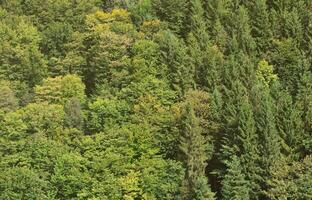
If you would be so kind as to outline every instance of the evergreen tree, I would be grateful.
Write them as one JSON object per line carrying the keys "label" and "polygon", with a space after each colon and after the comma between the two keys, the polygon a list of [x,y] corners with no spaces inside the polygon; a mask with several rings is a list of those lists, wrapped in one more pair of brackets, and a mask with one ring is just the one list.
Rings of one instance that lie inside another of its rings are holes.
{"label": "evergreen tree", "polygon": [[252,195],[251,199],[256,198],[257,194],[260,188],[259,184],[260,174],[260,170],[258,166],[259,158],[258,142],[258,137],[256,134],[256,124],[255,124],[253,112],[246,88],[238,81],[234,83],[232,90],[227,92],[232,94],[231,99],[228,100],[225,106],[225,114],[224,118],[226,122],[225,132],[226,134],[223,139],[223,142],[221,155],[224,163],[230,163],[233,156],[237,156],[241,166],[241,170],[245,177],[248,182],[248,189],[251,195]]}
{"label": "evergreen tree", "polygon": [[312,141],[311,137],[312,129],[312,105],[311,107],[312,99],[312,75],[310,72],[306,72],[303,76],[303,77],[300,84],[299,91],[299,92],[296,99],[296,105],[297,109],[301,112],[301,118],[303,122],[303,129],[300,131],[304,131],[304,136],[303,142],[305,147],[303,153],[302,151],[303,154],[312,153]]}
{"label": "evergreen tree", "polygon": [[270,45],[270,41],[272,36],[271,27],[269,19],[269,10],[266,3],[266,0],[257,0],[253,2],[255,3],[250,3],[250,9],[249,7],[252,27],[252,32],[251,30],[252,35],[255,39],[255,43],[256,43],[259,56],[264,56],[268,50]]}
{"label": "evergreen tree", "polygon": [[176,33],[181,36],[185,36],[188,32],[189,31],[185,30],[184,31],[186,23],[185,25],[186,20],[190,20],[186,17],[188,17],[188,7],[189,1],[185,0],[153,0],[152,2],[153,8],[155,11],[156,15],[159,19],[163,21],[168,22],[169,26],[170,29],[175,33]]}
{"label": "evergreen tree", "polygon": [[249,185],[248,181],[246,181],[244,174],[241,169],[241,165],[240,164],[239,159],[237,156],[233,156],[232,161],[229,161],[227,165],[228,169],[226,174],[222,182],[222,199],[227,200],[246,200],[250,199],[249,189]]}
{"label": "evergreen tree", "polygon": [[210,187],[208,184],[208,180],[205,176],[206,163],[207,159],[206,153],[206,146],[207,144],[204,138],[201,134],[201,131],[198,122],[198,120],[195,116],[194,111],[190,103],[187,103],[182,118],[182,128],[181,143],[180,147],[183,154],[182,159],[184,162],[186,170],[185,177],[182,186],[182,191],[183,199],[196,199],[200,200],[209,199],[214,199],[214,193],[210,192]]}
{"label": "evergreen tree", "polygon": [[275,112],[276,118],[276,124],[277,130],[282,140],[281,148],[283,153],[294,158],[298,157],[298,153],[299,149],[303,148],[302,141],[304,137],[303,122],[301,117],[301,113],[294,104],[291,96],[288,92],[284,90],[276,83],[272,89],[273,97],[275,98],[276,104]]}
{"label": "evergreen tree", "polygon": [[274,114],[274,102],[272,97],[270,94],[269,88],[262,83],[260,81],[253,89],[252,94],[253,98],[253,104],[255,112],[256,132],[259,138],[261,138],[259,141],[259,146],[260,159],[261,177],[262,181],[261,186],[263,191],[267,191],[267,182],[270,178],[269,172],[270,168],[275,162],[279,160],[282,155],[281,152],[281,144],[280,146],[281,141],[276,126],[276,122]]}
{"label": "evergreen tree", "polygon": [[178,94],[182,97],[190,88],[194,87],[194,82],[195,70],[194,66],[190,65],[188,59],[187,55],[186,46],[184,42],[169,31],[164,31],[156,40],[159,44],[162,55],[160,59],[162,63],[166,65],[168,69],[167,75],[171,88],[178,92]]}
{"label": "evergreen tree", "polygon": [[[230,36],[237,41],[237,48],[249,55],[253,55],[254,53],[255,46],[255,42],[251,34],[252,28],[251,30],[250,18],[249,20],[248,10],[243,6],[239,6],[238,8],[234,10],[232,14],[228,17],[228,24],[226,25],[226,29]],[[229,49],[234,49],[233,44],[230,43]],[[238,6],[233,6],[236,7]]]}
{"label": "evergreen tree", "polygon": [[293,97],[295,96],[298,90],[300,80],[303,74],[307,69],[307,64],[306,60],[304,56],[300,50],[297,43],[293,39],[289,38],[287,39],[277,40],[273,41],[274,48],[270,54],[270,60],[273,65],[282,85],[288,90]]}

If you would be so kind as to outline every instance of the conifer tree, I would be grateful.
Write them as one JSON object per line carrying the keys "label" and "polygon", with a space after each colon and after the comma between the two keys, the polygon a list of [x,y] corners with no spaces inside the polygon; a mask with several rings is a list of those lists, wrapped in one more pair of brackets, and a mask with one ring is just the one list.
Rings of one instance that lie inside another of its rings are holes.
{"label": "conifer tree", "polygon": [[[231,37],[236,39],[237,41],[238,49],[242,50],[245,54],[252,55],[255,48],[255,42],[251,34],[252,29],[251,28],[250,21],[248,13],[248,11],[244,6],[240,6],[236,9],[234,9],[233,13],[229,16],[228,20],[227,29]],[[233,6],[236,7],[238,6]]]}
{"label": "conifer tree", "polygon": [[228,33],[226,32],[225,25],[226,19],[230,13],[229,8],[228,10],[228,5],[230,2],[229,0],[225,0],[213,1],[204,0],[203,2],[204,6],[205,16],[208,21],[207,22],[207,27],[210,33],[211,40],[213,44],[218,46],[223,51],[228,39]]}
{"label": "conifer tree", "polygon": [[278,159],[282,156],[281,152],[280,139],[276,126],[276,122],[274,114],[274,102],[270,92],[269,88],[262,83],[260,81],[253,89],[252,93],[253,103],[254,108],[255,112],[256,132],[259,138],[259,142],[258,149],[259,147],[260,158],[261,176],[261,186],[263,191],[267,191],[267,181],[270,180],[269,170]]}
{"label": "conifer tree", "polygon": [[225,109],[225,114],[224,119],[227,121],[225,130],[226,134],[223,140],[222,151],[221,153],[224,163],[229,163],[233,156],[237,156],[239,160],[241,167],[242,172],[245,176],[246,180],[249,181],[248,189],[254,198],[259,192],[259,179],[260,170],[258,166],[259,159],[259,152],[257,148],[258,141],[257,143],[258,138],[256,134],[256,129],[252,107],[248,95],[247,89],[237,80],[233,85],[230,91],[226,92],[231,95],[226,104]]}
{"label": "conifer tree", "polygon": [[253,3],[251,3],[250,10],[251,21],[252,27],[252,32],[251,30],[252,35],[255,39],[256,44],[259,55],[262,56],[265,54],[269,47],[270,37],[271,39],[272,35],[269,18],[269,11],[266,4],[266,0],[257,0]]}
{"label": "conifer tree", "polygon": [[282,140],[281,147],[283,153],[287,156],[294,158],[298,157],[298,153],[299,149],[303,147],[302,145],[302,141],[304,137],[303,120],[302,122],[301,114],[300,110],[296,107],[290,94],[286,91],[282,89],[280,85],[277,83],[273,85],[272,93],[276,103],[275,113],[276,117],[276,124],[277,130]]}
{"label": "conifer tree", "polygon": [[312,153],[312,141],[311,137],[312,129],[312,76],[311,72],[306,72],[303,76],[300,83],[299,90],[298,94],[296,98],[296,106],[299,110],[301,112],[301,116],[303,123],[304,138],[303,141],[305,147],[303,153],[302,151],[303,154]]}
{"label": "conifer tree", "polygon": [[158,18],[163,21],[167,22],[169,24],[169,28],[175,33],[179,34],[181,36],[185,36],[188,31],[185,30],[185,20],[189,20],[186,17],[186,13],[188,13],[187,9],[188,7],[189,1],[185,0],[153,0],[152,5]]}
{"label": "conifer tree", "polygon": [[226,174],[222,182],[223,187],[222,188],[222,199],[227,200],[248,200],[250,199],[249,190],[249,184],[247,180],[246,182],[245,176],[241,169],[241,165],[238,157],[234,156],[231,161],[227,163],[228,169]]}
{"label": "conifer tree", "polygon": [[193,0],[192,2],[191,0],[191,5],[190,27],[190,31],[194,36],[199,44],[199,48],[200,46],[201,50],[205,50],[208,47],[209,43],[209,37],[207,27],[207,20],[205,20],[204,15],[204,11],[202,3],[202,0]]}
{"label": "conifer tree", "polygon": [[195,0],[190,2],[189,30],[190,32],[188,35],[187,42],[189,46],[189,53],[191,60],[191,64],[195,70],[195,82],[201,86],[205,85],[205,71],[209,71],[209,66],[204,61],[205,57],[207,57],[208,51],[210,44],[207,26],[206,21],[204,17],[204,12],[202,2],[201,0]]}
{"label": "conifer tree", "polygon": [[281,83],[290,93],[294,97],[298,90],[300,80],[303,74],[307,69],[307,63],[305,57],[300,50],[298,45],[294,39],[288,38],[289,39],[275,40],[273,42],[273,48],[269,55],[271,62],[275,67],[275,71],[279,78]]}
{"label": "conifer tree", "polygon": [[208,180],[205,176],[206,163],[207,159],[206,153],[206,146],[207,144],[204,138],[201,134],[201,128],[199,127],[199,123],[194,113],[194,111],[190,103],[186,104],[184,112],[182,116],[182,129],[181,142],[180,147],[183,154],[182,159],[184,162],[186,170],[184,181],[183,181],[181,190],[183,197],[183,199],[187,200],[191,199],[202,200],[210,200],[214,199],[214,193],[210,189],[208,182]]}
{"label": "conifer tree", "polygon": [[168,69],[167,72],[168,72],[167,77],[168,77],[171,88],[178,92],[179,96],[183,96],[186,92],[186,91],[194,86],[194,77],[195,71],[194,66],[189,64],[189,59],[187,55],[187,48],[185,44],[182,40],[178,38],[170,31],[165,31],[160,34],[156,40],[159,44],[162,55],[160,59],[162,63],[166,65]]}

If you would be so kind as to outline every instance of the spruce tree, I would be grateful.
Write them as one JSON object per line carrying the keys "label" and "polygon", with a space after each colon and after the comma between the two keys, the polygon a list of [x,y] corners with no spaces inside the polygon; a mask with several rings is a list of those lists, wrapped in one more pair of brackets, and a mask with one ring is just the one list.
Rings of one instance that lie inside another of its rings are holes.
{"label": "spruce tree", "polygon": [[225,107],[225,115],[224,117],[227,123],[225,130],[226,133],[223,139],[222,154],[223,162],[226,163],[230,162],[233,156],[237,156],[241,165],[241,169],[243,174],[245,175],[246,181],[249,181],[248,189],[252,195],[253,199],[256,197],[260,190],[259,183],[260,177],[259,179],[260,170],[258,166],[259,159],[259,150],[257,149],[258,139],[256,133],[256,129],[252,107],[248,95],[247,89],[238,81],[236,81],[233,86],[232,90],[227,92],[232,94]]}
{"label": "spruce tree", "polygon": [[250,12],[252,28],[252,32],[251,30],[252,35],[255,39],[259,56],[261,56],[265,55],[265,54],[268,49],[270,44],[269,43],[272,36],[271,27],[269,19],[269,11],[266,4],[266,0],[257,0],[253,3],[251,3]]}
{"label": "spruce tree", "polygon": [[190,22],[189,26],[190,32],[187,39],[187,42],[189,46],[189,53],[191,60],[191,65],[193,65],[195,69],[195,75],[196,83],[200,85],[200,86],[204,85],[205,71],[209,70],[209,66],[205,65],[204,60],[207,55],[210,44],[207,26],[206,21],[204,15],[203,5],[201,0],[195,0],[190,2]]}
{"label": "spruce tree", "polygon": [[248,200],[250,199],[249,188],[249,184],[247,180],[246,182],[245,176],[241,169],[241,165],[238,157],[234,156],[231,161],[227,163],[228,169],[226,174],[222,182],[222,199],[225,200]]}
{"label": "spruce tree", "polygon": [[156,40],[160,46],[161,56],[160,61],[167,66],[167,75],[169,83],[172,89],[174,89],[178,94],[181,98],[186,92],[186,91],[194,86],[194,77],[195,71],[194,66],[189,64],[189,60],[187,54],[187,48],[184,42],[173,34],[171,31],[165,31],[159,34]]}
{"label": "spruce tree", "polygon": [[194,0],[192,1],[191,2],[191,7],[190,26],[190,31],[194,36],[199,44],[199,45],[202,50],[206,49],[209,44],[209,37],[207,29],[207,20],[205,20],[204,13],[203,5],[202,4],[202,0]]}
{"label": "spruce tree", "polygon": [[205,171],[207,164],[206,143],[205,139],[201,133],[201,128],[199,127],[199,123],[194,113],[194,111],[190,103],[186,104],[184,112],[182,116],[182,129],[181,142],[180,146],[182,153],[182,159],[185,165],[186,171],[184,180],[182,184],[182,191],[183,199],[187,200],[191,199],[202,200],[210,200],[214,199],[214,194],[215,193],[211,192],[207,177],[205,177]]}
{"label": "spruce tree", "polygon": [[301,118],[303,122],[303,128],[304,134],[303,138],[304,150],[301,152],[305,155],[311,153],[312,153],[312,141],[311,137],[312,129],[312,73],[310,72],[306,72],[303,76],[300,82],[299,90],[298,94],[296,98],[296,106],[299,110],[301,113]]}
{"label": "spruce tree", "polygon": [[187,16],[188,10],[188,6],[189,2],[186,0],[153,0],[152,2],[152,6],[155,11],[156,16],[161,20],[167,22],[171,30],[181,36],[184,36],[189,32],[185,30],[185,21],[189,19],[185,16]]}
{"label": "spruce tree", "polygon": [[[255,44],[255,42],[251,34],[252,28],[251,30],[251,25],[248,13],[248,10],[243,6],[237,6],[239,7],[235,9],[234,9],[231,15],[229,15],[228,20],[226,27],[227,30],[232,38],[233,39],[234,37],[237,41],[238,49],[249,55],[250,55],[254,54]],[[232,49],[231,42],[229,48]]]}
{"label": "spruce tree", "polygon": [[269,173],[270,169],[274,164],[282,156],[281,152],[280,139],[276,126],[276,120],[274,114],[274,102],[269,89],[267,86],[260,82],[253,88],[252,95],[255,114],[256,132],[259,138],[259,142],[258,146],[260,155],[261,179],[262,177],[261,184],[262,190],[265,191],[267,190],[267,181],[271,178]]}
{"label": "spruce tree", "polygon": [[276,102],[276,108],[275,112],[276,118],[276,124],[277,130],[282,140],[281,147],[283,152],[286,156],[290,156],[294,158],[298,156],[299,149],[303,147],[302,145],[302,141],[304,137],[303,120],[302,122],[301,114],[300,110],[296,107],[291,96],[287,91],[282,89],[280,85],[277,83],[273,85],[272,92]]}

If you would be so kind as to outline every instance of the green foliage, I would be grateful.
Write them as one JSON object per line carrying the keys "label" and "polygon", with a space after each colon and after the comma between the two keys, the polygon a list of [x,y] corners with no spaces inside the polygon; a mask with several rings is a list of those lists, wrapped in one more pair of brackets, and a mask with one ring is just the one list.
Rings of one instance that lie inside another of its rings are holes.
{"label": "green foliage", "polygon": [[311,156],[305,158],[299,162],[289,162],[289,160],[283,160],[275,164],[275,165],[271,170],[272,179],[268,181],[270,188],[266,194],[268,198],[273,199],[297,199],[299,198],[308,199],[312,197],[311,189],[312,183],[310,180],[311,174]]}
{"label": "green foliage", "polygon": [[51,187],[47,181],[40,179],[40,176],[35,172],[29,169],[25,168],[13,168],[5,171],[1,172],[0,179],[0,198],[3,199],[13,200],[14,199],[24,199],[37,200],[41,199],[46,200],[54,199],[54,191],[50,191]]}
{"label": "green foliage", "polygon": [[186,13],[188,13],[187,7],[188,3],[186,0],[154,0],[153,2],[152,0],[153,10],[154,8],[156,14],[159,18],[160,20],[168,22],[170,29],[174,31],[175,33],[182,34],[180,35],[186,34],[184,30],[184,24],[187,19]]}
{"label": "green foliage", "polygon": [[123,0],[1,0],[0,8],[0,199],[78,199],[103,200],[210,199],[311,199],[312,109],[312,57],[311,0],[301,0]]}
{"label": "green foliage", "polygon": [[245,200],[250,199],[249,194],[249,183],[245,178],[245,176],[242,171],[241,168],[240,162],[238,157],[234,156],[232,160],[227,164],[228,166],[227,173],[224,178],[222,182],[223,186],[222,191],[222,199],[228,200],[227,199],[235,200],[242,199],[240,200]]}
{"label": "green foliage", "polygon": [[88,118],[88,129],[92,132],[97,133],[105,130],[106,129],[112,128],[116,126],[123,124],[121,123],[127,121],[127,115],[129,112],[129,107],[126,102],[119,102],[115,100],[105,99],[97,99],[97,100],[89,105],[89,108],[90,112]]}
{"label": "green foliage", "polygon": [[47,102],[53,104],[59,104],[64,105],[69,102],[72,98],[76,98],[80,103],[84,103],[85,101],[85,87],[81,80],[78,76],[74,75],[67,75],[63,77],[61,77],[61,76],[53,78],[48,78],[44,80],[42,85],[39,85],[35,87],[35,98],[36,102]]}
{"label": "green foliage", "polygon": [[12,80],[24,82],[29,86],[33,86],[39,83],[46,74],[46,62],[43,55],[39,49],[39,44],[41,39],[38,31],[33,25],[22,18],[12,19],[8,18],[1,20],[0,25],[0,55],[1,53],[0,60],[1,65],[0,68],[1,76],[0,74],[1,79]]}
{"label": "green foliage", "polygon": [[13,111],[17,108],[18,104],[18,101],[14,92],[9,86],[8,84],[1,84],[0,82],[0,109],[1,109],[6,112]]}
{"label": "green foliage", "polygon": [[278,78],[276,74],[274,74],[273,70],[273,66],[268,64],[268,62],[264,60],[263,60],[259,62],[257,71],[256,72],[257,79],[264,84],[266,84],[268,86],[275,82]]}
{"label": "green foliage", "polygon": [[278,40],[274,41],[274,49],[271,54],[271,63],[275,66],[276,72],[281,81],[283,86],[288,89],[289,92],[293,95],[295,95],[298,89],[299,82],[303,73],[306,69],[305,59],[295,43],[292,39],[284,39],[282,40]]}
{"label": "green foliage", "polygon": [[23,121],[27,126],[27,133],[30,134],[38,133],[42,133],[47,135],[47,137],[57,137],[57,133],[56,130],[61,129],[63,128],[65,115],[63,108],[63,106],[44,103],[36,104],[30,104],[16,112],[21,113],[21,117]]}
{"label": "green foliage", "polygon": [[164,31],[166,32],[161,32],[158,36],[157,40],[160,46],[161,55],[161,62],[168,66],[168,72],[167,76],[170,82],[171,88],[178,92],[181,96],[186,93],[188,89],[194,85],[195,67],[188,65],[189,63],[187,60],[187,50],[184,42],[178,38],[170,31]]}
{"label": "green foliage", "polygon": [[207,142],[203,136],[200,129],[198,120],[195,116],[194,111],[190,103],[187,103],[181,117],[182,134],[181,135],[181,142],[180,146],[182,154],[182,159],[186,168],[186,172],[181,191],[184,199],[214,199],[214,193],[210,190],[207,179],[204,174],[205,174],[206,163],[207,159],[206,152],[206,146]]}

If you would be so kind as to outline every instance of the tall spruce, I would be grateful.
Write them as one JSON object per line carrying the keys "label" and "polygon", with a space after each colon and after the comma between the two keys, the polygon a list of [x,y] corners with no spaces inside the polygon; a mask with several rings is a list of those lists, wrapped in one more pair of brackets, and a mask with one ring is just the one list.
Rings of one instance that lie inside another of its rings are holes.
{"label": "tall spruce", "polygon": [[181,142],[180,146],[182,154],[182,159],[184,163],[186,171],[184,180],[182,184],[181,192],[182,192],[183,199],[187,200],[191,199],[202,200],[210,200],[215,199],[214,194],[211,190],[208,181],[207,177],[205,176],[205,172],[207,159],[206,148],[207,142],[206,142],[201,130],[198,119],[196,117],[193,109],[191,104],[187,103],[183,112],[181,121],[182,125],[182,130],[180,142]]}
{"label": "tall spruce", "polygon": [[300,110],[301,114],[301,118],[303,122],[303,125],[304,137],[303,141],[304,147],[303,151],[300,152],[305,155],[310,154],[312,153],[312,123],[312,73],[310,72],[306,72],[303,76],[300,82],[299,90],[298,94],[296,98],[296,107]]}
{"label": "tall spruce", "polygon": [[228,166],[227,172],[222,182],[222,199],[225,200],[248,200],[250,199],[249,188],[249,184],[245,177],[244,173],[242,171],[241,165],[239,159],[237,156],[233,156],[232,160],[227,163],[227,168]]}
{"label": "tall spruce", "polygon": [[274,163],[280,159],[281,155],[281,142],[280,137],[277,130],[276,124],[276,120],[274,114],[274,101],[270,93],[269,87],[263,83],[259,82],[253,89],[252,94],[254,111],[255,111],[256,132],[259,138],[259,144],[260,162],[259,167],[261,167],[261,187],[262,191],[267,191],[267,181],[271,178],[269,173],[270,169],[274,164]]}
{"label": "tall spruce", "polygon": [[298,160],[298,154],[301,148],[303,148],[302,141],[304,138],[304,129],[303,122],[301,116],[301,111],[296,107],[290,94],[286,90],[282,89],[278,82],[273,85],[272,92],[274,98],[276,102],[276,107],[274,112],[276,116],[276,124],[277,130],[281,138],[282,143],[281,144],[281,149],[284,155],[289,156],[295,159],[296,157]]}
{"label": "tall spruce", "polygon": [[249,9],[250,11],[252,29],[251,31],[252,35],[255,39],[256,44],[259,57],[260,56],[265,56],[265,55],[268,50],[270,46],[270,40],[272,36],[271,25],[269,19],[269,11],[267,7],[266,0],[257,0],[253,3],[251,3],[251,5]]}
{"label": "tall spruce", "polygon": [[204,15],[204,11],[203,6],[201,0],[195,0],[190,2],[190,22],[189,26],[190,32],[188,35],[187,42],[189,46],[189,52],[191,60],[191,65],[193,65],[195,69],[195,77],[196,83],[200,86],[204,85],[205,73],[209,67],[210,66],[206,66],[204,62],[205,57],[207,57],[208,50],[210,46],[209,36],[206,21]]}
{"label": "tall spruce", "polygon": [[257,147],[258,142],[258,138],[256,134],[256,126],[255,122],[251,103],[249,99],[249,95],[247,90],[240,81],[236,81],[231,89],[231,90],[226,91],[230,98],[226,104],[225,109],[225,113],[226,113],[224,117],[227,123],[226,125],[225,132],[226,133],[223,139],[222,152],[223,163],[229,163],[234,156],[238,157],[241,167],[241,171],[245,176],[247,182],[248,180],[248,189],[252,195],[249,199],[254,199],[259,192],[260,188],[259,184],[260,176],[260,169],[258,165],[259,161],[259,151]]}

